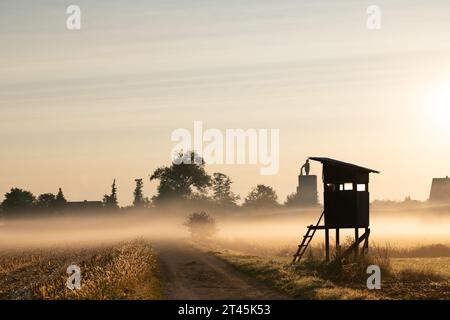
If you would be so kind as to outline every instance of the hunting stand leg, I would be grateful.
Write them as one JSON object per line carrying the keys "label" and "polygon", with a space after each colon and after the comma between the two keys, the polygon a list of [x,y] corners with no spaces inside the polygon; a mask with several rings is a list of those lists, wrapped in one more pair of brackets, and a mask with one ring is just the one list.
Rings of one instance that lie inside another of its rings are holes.
{"label": "hunting stand leg", "polygon": [[356,246],[354,252],[355,256],[359,255],[358,254],[359,248],[358,238],[359,240],[359,228],[355,228],[355,242]]}
{"label": "hunting stand leg", "polygon": [[[361,252],[363,255],[365,247],[366,248],[368,248],[368,241],[370,233],[370,229],[368,228],[366,228],[366,230],[364,234],[360,237],[348,248],[340,255],[340,258],[343,258],[347,256],[353,252],[355,255],[355,251],[357,255],[358,253],[359,244],[363,242],[364,240],[363,249]],[[358,229],[355,229],[355,234],[357,230]]]}
{"label": "hunting stand leg", "polygon": [[326,257],[326,261],[329,262],[330,260],[330,255],[329,238],[329,230],[327,227],[325,230],[325,243]]}
{"label": "hunting stand leg", "polygon": [[365,233],[367,234],[367,238],[365,240],[362,250],[362,254],[367,254],[369,249],[369,240],[370,230],[367,226],[365,229]]}
{"label": "hunting stand leg", "polygon": [[338,228],[336,228],[336,249],[335,247],[336,252],[336,256],[339,257],[340,253],[340,229]]}

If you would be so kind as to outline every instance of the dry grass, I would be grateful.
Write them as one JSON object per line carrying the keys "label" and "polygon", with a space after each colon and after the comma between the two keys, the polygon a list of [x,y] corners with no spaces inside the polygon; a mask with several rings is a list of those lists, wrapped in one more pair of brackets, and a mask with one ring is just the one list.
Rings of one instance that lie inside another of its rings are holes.
{"label": "dry grass", "polygon": [[412,269],[419,273],[429,272],[429,273],[437,275],[443,279],[450,280],[450,257],[435,257],[431,258],[391,258],[391,262],[394,273],[401,273],[402,271]]}
{"label": "dry grass", "polygon": [[430,245],[426,245],[418,246],[411,248],[401,248],[389,247],[389,252],[391,257],[402,258],[419,258],[442,257],[450,257],[450,247],[443,244],[434,244]]}
{"label": "dry grass", "polygon": [[[155,256],[151,245],[143,240],[136,240],[116,245],[85,249],[64,249],[40,250],[10,253],[5,253],[0,256],[0,298],[5,299],[156,299],[160,298],[160,284],[155,276],[156,270]],[[69,290],[66,286],[67,277],[66,268],[71,264],[77,264],[81,269],[81,288],[77,290]]]}
{"label": "dry grass", "polygon": [[[427,258],[413,259],[390,259],[390,246],[381,246],[371,245],[370,255],[356,257],[351,255],[345,260],[327,263],[323,262],[324,252],[323,246],[316,246],[309,248],[301,263],[292,266],[291,261],[292,249],[289,256],[284,248],[279,251],[261,248],[258,244],[254,246],[247,244],[240,247],[250,249],[251,254],[242,250],[236,250],[233,244],[233,250],[229,250],[223,241],[212,250],[217,252],[217,246],[221,249],[219,256],[237,268],[280,289],[294,298],[303,299],[450,299],[450,264],[448,258]],[[380,266],[382,278],[382,290],[367,290],[366,283],[368,275],[366,271],[369,265],[376,265]],[[269,251],[273,255],[266,255]]]}
{"label": "dry grass", "polygon": [[255,277],[258,280],[268,283],[292,297],[298,299],[346,299],[350,300],[361,299],[376,299],[376,296],[367,290],[340,286],[327,279],[322,278],[319,273],[310,269],[292,265],[290,259],[277,257],[271,258],[267,257],[251,256],[229,251],[224,251],[217,255],[240,270]]}

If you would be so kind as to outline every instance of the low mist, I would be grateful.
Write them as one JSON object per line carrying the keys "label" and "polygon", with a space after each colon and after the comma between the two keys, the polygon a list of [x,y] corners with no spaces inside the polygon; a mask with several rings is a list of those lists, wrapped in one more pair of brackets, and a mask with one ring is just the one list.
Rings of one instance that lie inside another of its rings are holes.
{"label": "low mist", "polygon": [[[188,241],[190,236],[184,222],[190,212],[179,209],[175,211],[161,210],[153,210],[149,212],[132,212],[108,214],[103,211],[80,215],[75,214],[71,215],[13,219],[5,219],[0,222],[0,249],[5,250],[55,246],[89,246],[121,241],[139,237],[149,239],[155,242],[169,240]],[[215,218],[218,231],[213,241],[227,241],[231,243],[250,244],[271,247],[281,247],[285,246],[295,248],[299,240],[306,231],[307,226],[316,223],[322,208],[305,210],[284,209],[278,210],[241,211],[234,213],[210,214]],[[382,245],[387,244],[397,247],[408,247],[438,243],[450,245],[450,213],[435,213],[424,209],[412,213],[408,211],[378,210],[374,209],[371,214],[371,242]],[[319,244],[323,242],[324,234],[318,230],[312,244]],[[341,239],[354,236],[353,230],[341,230]],[[334,240],[334,232],[330,231],[331,244]]]}

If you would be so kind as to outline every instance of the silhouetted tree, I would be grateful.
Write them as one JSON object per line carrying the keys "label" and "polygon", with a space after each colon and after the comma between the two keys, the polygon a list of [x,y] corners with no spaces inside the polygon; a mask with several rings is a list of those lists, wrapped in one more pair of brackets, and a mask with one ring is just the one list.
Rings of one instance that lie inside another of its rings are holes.
{"label": "silhouetted tree", "polygon": [[60,209],[64,209],[67,203],[67,201],[65,197],[61,188],[59,188],[59,190],[56,196],[55,201],[55,208]]}
{"label": "silhouetted tree", "polygon": [[285,206],[290,207],[298,206],[299,202],[298,194],[294,192],[288,195],[285,202],[284,203]]}
{"label": "silhouetted tree", "polygon": [[111,187],[111,194],[109,195],[104,195],[103,200],[104,205],[105,207],[110,209],[114,209],[118,208],[117,191],[116,183],[116,179],[115,178]]}
{"label": "silhouetted tree", "polygon": [[173,200],[188,199],[195,193],[200,194],[204,194],[207,187],[209,187],[211,183],[211,178],[206,172],[204,166],[204,160],[193,152],[190,151],[185,153],[179,152],[177,156],[178,161],[173,163],[170,167],[164,166],[159,168],[154,171],[149,180],[159,180],[160,182],[157,188],[158,194],[153,198],[156,202],[164,200]]}
{"label": "silhouetted tree", "polygon": [[54,194],[50,193],[40,194],[37,200],[37,205],[39,209],[49,211],[55,209],[56,200],[56,196]]}
{"label": "silhouetted tree", "polygon": [[264,184],[259,184],[251,191],[245,199],[244,206],[259,207],[273,207],[278,205],[277,199],[278,199],[276,192],[269,186],[263,185]]}
{"label": "silhouetted tree", "polygon": [[148,198],[144,198],[143,193],[143,179],[135,179],[136,185],[134,192],[134,198],[133,205],[136,207],[147,207],[149,204],[149,200]]}
{"label": "silhouetted tree", "polygon": [[212,182],[213,198],[218,205],[226,207],[233,207],[237,205],[236,202],[240,197],[236,195],[231,191],[231,186],[232,182],[230,178],[226,175],[221,173],[214,173],[213,176]]}
{"label": "silhouetted tree", "polygon": [[5,198],[2,204],[2,207],[5,213],[22,212],[29,212],[36,208],[36,198],[31,192],[27,191],[17,188],[12,188],[11,191],[5,194]]}

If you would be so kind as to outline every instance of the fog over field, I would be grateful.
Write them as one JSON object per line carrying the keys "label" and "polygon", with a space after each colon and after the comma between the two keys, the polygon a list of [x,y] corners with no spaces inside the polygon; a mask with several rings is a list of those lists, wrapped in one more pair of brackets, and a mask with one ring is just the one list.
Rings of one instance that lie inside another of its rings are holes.
{"label": "fog over field", "polygon": [[[45,247],[52,246],[88,246],[109,243],[141,237],[157,242],[159,240],[174,240],[186,241],[190,236],[187,229],[183,224],[190,211],[177,210],[173,211],[163,210],[155,210],[148,212],[134,212],[109,214],[105,212],[57,217],[52,216],[44,217],[13,219],[5,219],[0,221],[0,246],[2,250]],[[321,207],[307,210],[284,209],[276,211],[242,211],[234,213],[214,215],[218,229],[216,239],[223,241],[253,243],[270,247],[296,246],[310,224],[315,224],[321,212]],[[371,241],[379,245],[387,245],[398,247],[409,247],[434,244],[450,244],[450,213],[440,212],[432,212],[427,210],[405,211],[382,210],[378,209],[371,213]],[[323,242],[324,236],[323,231],[317,231],[312,244],[319,244]],[[342,230],[341,239],[354,235],[353,229]],[[331,244],[334,240],[334,232],[330,231]]]}

